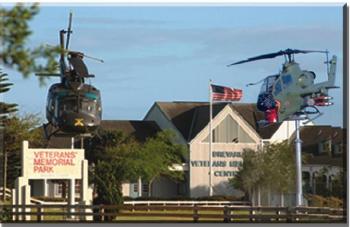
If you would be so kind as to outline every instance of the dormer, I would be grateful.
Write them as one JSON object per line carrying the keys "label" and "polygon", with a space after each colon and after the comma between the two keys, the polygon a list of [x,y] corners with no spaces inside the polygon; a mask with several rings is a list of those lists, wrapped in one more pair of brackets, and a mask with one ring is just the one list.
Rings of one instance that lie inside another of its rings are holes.
{"label": "dormer", "polygon": [[332,156],[332,141],[329,137],[328,139],[324,140],[320,142],[319,141],[318,148],[318,153],[319,155],[323,155],[328,154],[330,156]]}

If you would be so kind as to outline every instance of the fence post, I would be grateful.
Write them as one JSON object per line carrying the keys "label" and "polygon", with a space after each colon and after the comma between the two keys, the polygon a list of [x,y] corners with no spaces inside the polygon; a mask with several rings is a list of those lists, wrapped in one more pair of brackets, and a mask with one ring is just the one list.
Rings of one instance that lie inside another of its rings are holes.
{"label": "fence post", "polygon": [[289,207],[287,207],[287,212],[286,210],[287,218],[287,223],[292,223],[293,221],[291,208]]}
{"label": "fence post", "polygon": [[21,219],[19,219],[23,221],[24,220],[25,222],[26,218],[26,204],[22,204],[21,207],[22,207],[21,210]]}
{"label": "fence post", "polygon": [[104,207],[103,205],[100,205],[100,211],[99,209],[101,220],[101,221],[105,221],[105,217],[104,212],[105,214]]}
{"label": "fence post", "polygon": [[43,210],[42,209],[41,204],[38,204],[37,209],[37,214],[38,212],[37,217],[37,221],[40,222],[42,221],[42,217],[43,213],[42,215]]}
{"label": "fence post", "polygon": [[193,206],[193,220],[196,224],[198,221],[199,217],[198,212],[198,208],[196,204]]}
{"label": "fence post", "polygon": [[254,207],[250,207],[249,213],[251,217],[250,216],[250,222],[254,222],[255,220],[256,219],[251,216],[254,216],[255,214]]}
{"label": "fence post", "polygon": [[229,223],[231,218],[230,217],[230,210],[228,206],[224,206],[224,211],[223,209],[224,213],[224,221],[225,223]]}
{"label": "fence post", "polygon": [[279,217],[281,215],[281,211],[280,208],[277,208],[276,211],[276,217],[277,215],[276,220],[277,222],[281,220]]}

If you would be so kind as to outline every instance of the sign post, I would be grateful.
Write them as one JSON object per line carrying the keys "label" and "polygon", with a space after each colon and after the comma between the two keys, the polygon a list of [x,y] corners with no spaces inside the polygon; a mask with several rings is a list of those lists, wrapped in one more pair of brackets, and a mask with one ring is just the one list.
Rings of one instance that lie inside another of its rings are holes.
{"label": "sign post", "polygon": [[[84,159],[84,149],[76,149],[72,148],[64,149],[50,149],[34,148],[36,149],[29,148],[28,141],[23,141],[22,148],[22,176],[16,180],[16,187],[13,191],[13,205],[30,205],[30,193],[31,189],[29,184],[29,180],[39,180],[43,181],[44,185],[43,195],[46,196],[48,194],[47,185],[47,180],[58,179],[69,180],[69,196],[68,205],[75,205],[75,180],[79,179],[82,182],[81,187],[80,204],[89,205],[92,203],[92,189],[88,187],[88,167],[87,160]],[[24,217],[23,215],[20,220],[30,220],[30,216]],[[86,220],[90,220],[93,217],[86,217]],[[70,209],[70,213],[74,213],[74,209]],[[74,215],[70,215],[71,218],[74,218]]]}

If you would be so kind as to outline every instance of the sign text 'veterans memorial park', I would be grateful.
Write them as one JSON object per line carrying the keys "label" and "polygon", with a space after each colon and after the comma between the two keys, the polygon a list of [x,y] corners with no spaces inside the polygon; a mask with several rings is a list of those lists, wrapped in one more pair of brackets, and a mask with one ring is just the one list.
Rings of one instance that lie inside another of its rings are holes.
{"label": "sign text 'veterans memorial park'", "polygon": [[38,179],[44,177],[48,179],[54,179],[61,178],[59,179],[70,178],[79,178],[81,175],[81,162],[84,158],[84,151],[79,149],[25,149],[23,154],[23,158],[22,162],[23,166],[23,174],[30,177],[32,179]]}
{"label": "sign text 'veterans memorial park'", "polygon": [[[29,148],[29,144],[28,141],[22,141],[22,148],[21,158],[22,164],[22,175],[17,178],[15,182],[15,187],[12,191],[12,204],[18,206],[13,209],[18,212],[25,211],[30,212],[30,208],[23,208],[19,205],[31,205],[31,194],[48,197],[50,193],[48,192],[49,188],[48,182],[53,179],[59,180],[63,179],[69,181],[67,205],[90,205],[92,202],[92,196],[93,190],[88,185],[88,161],[84,157],[84,149],[76,149],[72,148],[58,149],[34,148]],[[79,201],[77,204],[75,193],[76,180],[80,180],[80,196]],[[31,220],[31,215],[23,215],[18,216],[14,215],[12,220]],[[81,212],[91,212],[91,208],[84,208]],[[80,220],[92,220],[92,216],[90,217],[87,216]],[[70,212],[74,212],[75,208],[69,208]],[[33,182],[33,185],[29,184],[29,180]],[[74,215],[70,215],[70,218],[74,218]]]}

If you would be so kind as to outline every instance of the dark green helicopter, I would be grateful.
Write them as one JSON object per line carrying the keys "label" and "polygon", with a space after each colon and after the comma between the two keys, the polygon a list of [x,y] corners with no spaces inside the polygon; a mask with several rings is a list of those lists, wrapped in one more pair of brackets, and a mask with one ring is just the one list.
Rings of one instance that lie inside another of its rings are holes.
{"label": "dark green helicopter", "polygon": [[[83,60],[84,57],[91,58],[80,52],[72,51],[68,50],[69,42],[71,33],[72,13],[70,13],[68,29],[59,31],[60,45],[60,58],[59,62],[60,66],[60,73],[56,74],[36,74],[39,76],[57,76],[61,77],[61,82],[51,85],[48,92],[46,108],[46,116],[48,123],[43,125],[46,137],[49,138],[53,135],[73,135],[91,133],[95,131],[101,122],[102,111],[100,90],[91,85],[85,83],[85,79],[94,77],[94,75],[90,74]],[[64,47],[65,34],[67,37],[66,42],[66,46]],[[103,62],[102,60],[92,58],[94,59]],[[68,64],[66,62],[65,58],[67,58]]]}
{"label": "dark green helicopter", "polygon": [[[282,66],[282,70],[277,74],[268,76],[264,79],[256,83],[251,83],[246,86],[253,85],[263,82],[257,101],[257,108],[265,114],[265,120],[258,122],[267,125],[272,123],[281,122],[285,120],[292,120],[296,117],[300,116],[304,116],[310,121],[318,117],[322,114],[317,107],[329,106],[334,104],[329,101],[333,98],[328,95],[328,90],[334,88],[338,88],[335,84],[336,56],[334,55],[331,60],[328,60],[328,51],[308,50],[287,49],[276,52],[257,56],[233,63],[227,66],[237,65],[248,62],[265,59],[269,59],[281,56],[285,56],[285,61]],[[299,65],[294,59],[294,54],[307,54],[310,53],[322,53],[326,54],[326,59],[328,80],[315,84],[314,82],[316,75],[314,72],[306,70],[302,70]],[[315,117],[311,117],[311,115],[316,115]]]}

